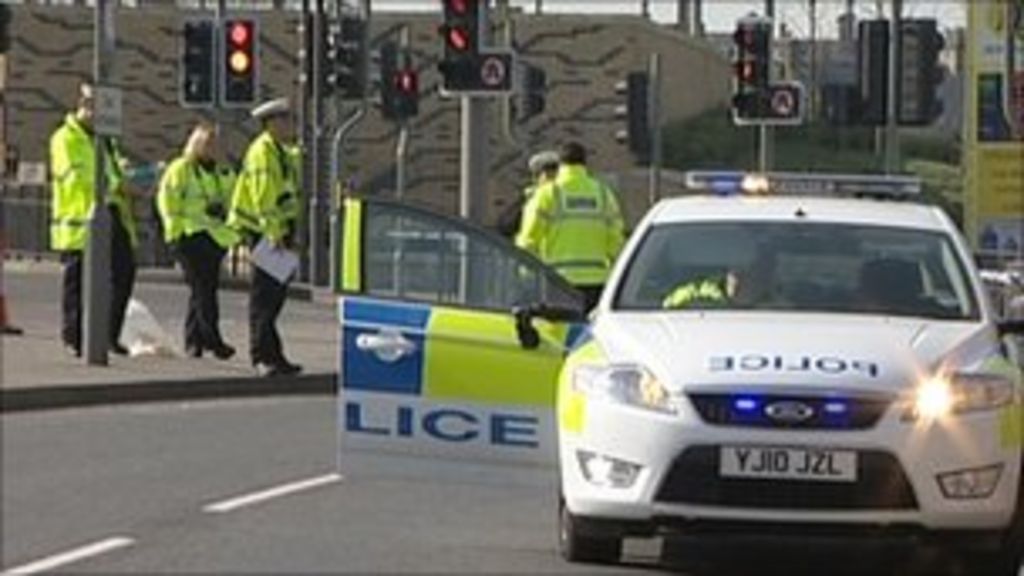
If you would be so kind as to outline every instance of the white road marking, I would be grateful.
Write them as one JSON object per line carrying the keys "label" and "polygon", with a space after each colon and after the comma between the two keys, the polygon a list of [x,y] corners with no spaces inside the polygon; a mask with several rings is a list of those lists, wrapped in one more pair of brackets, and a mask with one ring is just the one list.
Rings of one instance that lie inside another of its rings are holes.
{"label": "white road marking", "polygon": [[131,538],[118,536],[109,538],[65,552],[47,557],[27,564],[6,570],[0,574],[0,576],[24,576],[47,571],[92,557],[98,556],[117,549],[132,545],[135,541]]}
{"label": "white road marking", "polygon": [[226,513],[244,507],[264,502],[269,500],[341,481],[344,477],[337,473],[329,474],[286,484],[251,493],[209,504],[203,507],[203,511],[209,513]]}

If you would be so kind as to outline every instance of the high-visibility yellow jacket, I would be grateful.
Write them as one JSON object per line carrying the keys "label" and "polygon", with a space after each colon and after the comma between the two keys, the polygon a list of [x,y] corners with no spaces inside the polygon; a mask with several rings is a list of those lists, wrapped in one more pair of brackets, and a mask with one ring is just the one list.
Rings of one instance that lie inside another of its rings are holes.
{"label": "high-visibility yellow jacket", "polygon": [[226,249],[240,241],[239,234],[226,224],[227,208],[230,203],[234,178],[230,172],[219,171],[214,167],[205,167],[197,159],[181,156],[172,161],[161,178],[157,196],[157,206],[163,227],[165,241],[171,243],[185,237],[204,232],[210,235],[217,244]]}
{"label": "high-visibility yellow jacket", "polygon": [[724,286],[724,279],[719,280],[709,279],[702,279],[682,284],[677,287],[663,299],[662,307],[666,309],[679,309],[693,307],[697,303],[716,305],[723,304],[729,300],[729,296]]}
{"label": "high-visibility yellow jacket", "polygon": [[298,184],[298,162],[295,150],[275,141],[272,135],[265,131],[252,142],[245,156],[242,169],[234,188],[228,224],[239,230],[265,236],[276,243],[285,240],[290,228],[299,219],[300,207]]}
{"label": "high-visibility yellow jacket", "polygon": [[[71,251],[84,250],[87,242],[89,221],[94,207],[94,178],[95,156],[93,137],[72,114],[68,114],[63,123],[50,138],[50,165],[53,199],[51,207],[51,248],[60,251]],[[107,202],[117,208],[118,217],[128,232],[133,246],[137,245],[137,236],[131,200],[123,189],[125,160],[110,140],[106,155]]]}
{"label": "high-visibility yellow jacket", "polygon": [[606,280],[610,269],[624,242],[624,222],[615,193],[606,185],[590,176],[583,165],[561,166],[555,179],[539,185],[524,207],[521,227],[516,239],[518,246],[537,255],[541,260],[554,268],[572,284],[582,286],[602,285]]}

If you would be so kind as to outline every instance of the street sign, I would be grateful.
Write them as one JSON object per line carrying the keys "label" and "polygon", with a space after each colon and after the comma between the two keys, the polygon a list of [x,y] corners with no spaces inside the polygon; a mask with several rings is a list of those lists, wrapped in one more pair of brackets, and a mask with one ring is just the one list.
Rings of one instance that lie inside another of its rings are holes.
{"label": "street sign", "polygon": [[480,69],[481,81],[485,87],[490,88],[499,89],[505,82],[508,72],[507,64],[505,60],[495,55],[484,56]]}
{"label": "street sign", "polygon": [[795,82],[781,82],[770,84],[763,93],[752,95],[757,101],[756,110],[758,115],[754,117],[740,117],[734,107],[733,114],[734,124],[738,126],[774,126],[799,125],[803,123],[804,105],[804,92],[802,84]]}
{"label": "street sign", "polygon": [[120,136],[122,131],[122,92],[120,88],[105,86],[95,88],[94,128],[98,134],[105,136]]}
{"label": "street sign", "polygon": [[516,61],[514,52],[502,50],[482,51],[474,57],[463,59],[457,68],[450,68],[443,72],[445,79],[440,90],[442,96],[507,96],[513,94],[513,72]]}

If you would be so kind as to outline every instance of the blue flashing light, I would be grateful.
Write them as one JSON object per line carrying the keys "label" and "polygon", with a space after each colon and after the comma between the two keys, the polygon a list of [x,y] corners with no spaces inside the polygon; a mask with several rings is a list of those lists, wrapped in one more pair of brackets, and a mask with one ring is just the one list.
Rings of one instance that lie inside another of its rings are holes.
{"label": "blue flashing light", "polygon": [[843,401],[829,401],[824,406],[824,410],[827,415],[838,416],[846,415],[849,409],[847,403]]}
{"label": "blue flashing light", "polygon": [[756,399],[748,398],[744,397],[735,399],[733,405],[737,411],[750,413],[758,409],[759,403]]}

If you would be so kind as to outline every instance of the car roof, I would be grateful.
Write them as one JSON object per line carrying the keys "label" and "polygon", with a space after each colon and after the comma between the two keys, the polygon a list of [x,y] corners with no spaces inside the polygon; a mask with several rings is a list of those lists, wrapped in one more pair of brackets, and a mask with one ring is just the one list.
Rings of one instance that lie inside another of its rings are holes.
{"label": "car roof", "polygon": [[949,229],[949,222],[937,207],[921,204],[865,199],[845,199],[799,196],[719,196],[699,195],[678,197],[663,200],[653,208],[648,222],[653,225],[682,222],[705,221],[780,221],[800,219],[801,221],[874,225],[878,226],[945,231]]}

